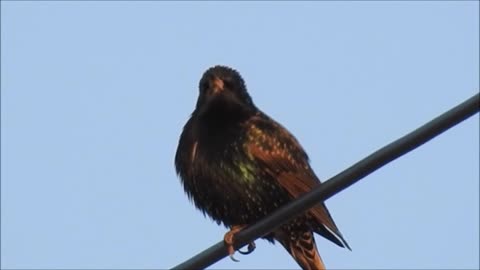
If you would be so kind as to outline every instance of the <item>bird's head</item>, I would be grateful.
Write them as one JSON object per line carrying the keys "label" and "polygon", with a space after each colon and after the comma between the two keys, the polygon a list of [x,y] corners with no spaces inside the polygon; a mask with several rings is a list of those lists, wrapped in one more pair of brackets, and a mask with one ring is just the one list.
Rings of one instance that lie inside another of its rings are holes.
{"label": "bird's head", "polygon": [[241,107],[255,109],[255,107],[251,98],[247,91],[245,83],[239,72],[229,67],[217,65],[208,69],[203,75],[199,84],[199,96],[197,102],[196,109],[202,111],[208,110],[208,108],[216,107],[220,106],[226,108],[235,109],[235,107]]}

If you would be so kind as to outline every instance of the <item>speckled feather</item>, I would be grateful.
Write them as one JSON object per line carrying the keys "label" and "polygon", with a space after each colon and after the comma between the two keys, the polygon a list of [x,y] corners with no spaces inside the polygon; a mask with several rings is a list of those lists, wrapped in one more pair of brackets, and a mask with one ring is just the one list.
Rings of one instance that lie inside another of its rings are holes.
{"label": "speckled feather", "polygon": [[[216,66],[206,71],[200,82],[200,93],[195,110],[185,126],[181,135],[175,159],[176,168],[186,193],[193,201],[195,206],[218,223],[228,227],[252,224],[293,199],[310,190],[320,182],[310,166],[308,156],[294,136],[283,127],[261,111],[254,105],[238,72],[226,67]],[[265,237],[268,241],[278,240],[304,269],[319,268],[321,260],[316,249],[313,233],[314,231],[340,246],[348,246],[323,203],[319,203],[305,214],[296,218]],[[221,90],[216,89],[220,84]]]}

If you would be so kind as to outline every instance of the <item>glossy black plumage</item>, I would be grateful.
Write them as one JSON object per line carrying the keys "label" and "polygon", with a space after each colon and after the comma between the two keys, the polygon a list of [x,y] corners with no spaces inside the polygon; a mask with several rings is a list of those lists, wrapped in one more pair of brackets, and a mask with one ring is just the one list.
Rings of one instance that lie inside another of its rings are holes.
{"label": "glossy black plumage", "polygon": [[[185,191],[197,208],[220,224],[230,228],[251,224],[314,187],[320,183],[309,164],[308,156],[292,134],[257,108],[248,93],[244,81],[238,72],[226,66],[216,66],[206,70],[199,83],[199,95],[195,109],[183,129],[175,157],[175,165]],[[342,247],[348,246],[323,203],[320,203],[305,214],[264,237],[270,241],[278,240],[304,269],[314,269],[323,268],[323,264],[318,253],[313,236],[313,231]]]}

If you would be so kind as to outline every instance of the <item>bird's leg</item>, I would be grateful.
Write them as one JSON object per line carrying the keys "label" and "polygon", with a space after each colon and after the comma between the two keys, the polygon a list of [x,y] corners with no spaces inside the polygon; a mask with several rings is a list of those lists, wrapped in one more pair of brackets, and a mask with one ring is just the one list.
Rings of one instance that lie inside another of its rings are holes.
{"label": "bird's leg", "polygon": [[[233,257],[234,253],[235,253],[234,244],[234,235],[248,225],[235,225],[231,227],[230,231],[225,234],[224,239],[225,244],[226,244],[229,255],[230,258],[234,261],[238,262],[238,260]],[[238,250],[240,253],[245,255],[249,254],[254,251],[256,247],[254,242],[249,242],[246,252]]]}

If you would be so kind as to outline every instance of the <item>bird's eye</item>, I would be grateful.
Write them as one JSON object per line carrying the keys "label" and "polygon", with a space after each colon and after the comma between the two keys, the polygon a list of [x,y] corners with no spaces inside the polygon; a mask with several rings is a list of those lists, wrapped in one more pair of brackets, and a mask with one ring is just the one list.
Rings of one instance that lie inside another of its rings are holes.
{"label": "bird's eye", "polygon": [[205,82],[204,80],[201,84],[201,90],[204,91],[208,89],[209,87],[209,82],[205,80]]}
{"label": "bird's eye", "polygon": [[225,87],[230,89],[232,87],[232,83],[230,79],[231,78],[226,78],[222,80],[224,81],[223,82],[225,86]]}

